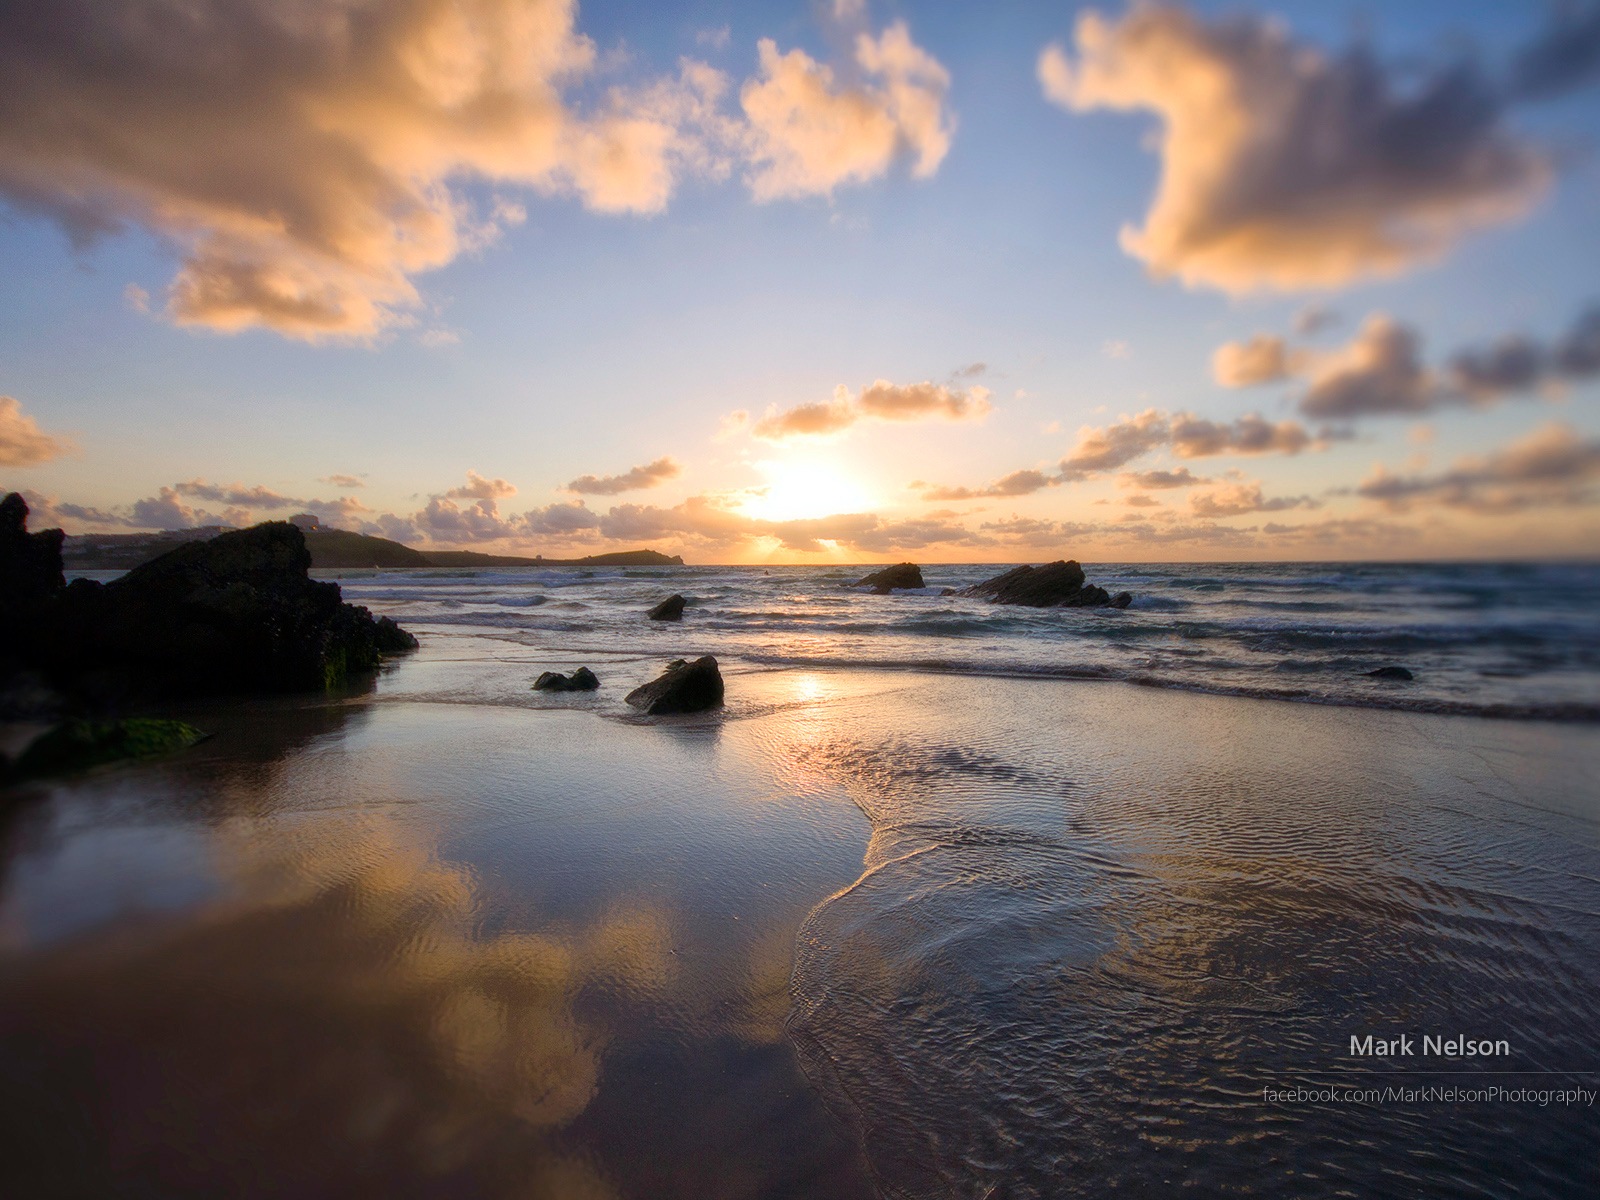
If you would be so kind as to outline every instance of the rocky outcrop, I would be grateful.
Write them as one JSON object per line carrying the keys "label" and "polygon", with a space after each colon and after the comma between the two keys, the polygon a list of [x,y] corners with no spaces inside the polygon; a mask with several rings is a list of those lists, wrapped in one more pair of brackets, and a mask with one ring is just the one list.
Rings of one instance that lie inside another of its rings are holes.
{"label": "rocky outcrop", "polygon": [[673,660],[659,678],[630,692],[625,699],[629,705],[642,709],[649,715],[698,712],[721,705],[724,698],[724,685],[715,657],[707,655],[692,662]]}
{"label": "rocky outcrop", "polygon": [[965,589],[962,595],[988,599],[996,603],[1037,607],[1126,607],[1133,600],[1130,593],[1120,593],[1114,598],[1102,588],[1087,583],[1083,569],[1077,561],[1059,561],[1043,566],[1021,566]]}
{"label": "rocky outcrop", "polygon": [[881,590],[906,589],[920,589],[925,586],[920,567],[916,564],[907,562],[887,567],[863,577],[851,586],[858,587],[869,587]]}
{"label": "rocky outcrop", "polygon": [[18,493],[10,493],[0,500],[0,620],[11,622],[27,619],[30,613],[59,593],[64,585],[61,550],[65,534],[59,529],[30,533],[26,530],[27,504]]}
{"label": "rocky outcrop", "polygon": [[383,655],[415,648],[415,639],[390,619],[375,619],[367,609],[342,602],[338,584],[309,579],[311,560],[302,531],[287,522],[273,522],[182,545],[105,585],[82,578],[62,587],[58,535],[23,535],[19,527],[27,507],[14,495],[1,506],[11,527],[0,535],[0,553],[24,560],[27,591],[7,585],[16,594],[0,651],[0,678],[35,676],[90,708],[145,697],[330,689],[377,667]]}
{"label": "rocky outcrop", "polygon": [[647,615],[649,620],[666,621],[674,621],[681,620],[686,602],[684,597],[679,594],[673,594],[651,609]]}
{"label": "rocky outcrop", "polygon": [[596,690],[599,686],[599,680],[588,667],[580,667],[569,676],[560,673],[547,671],[541,674],[533,685],[534,690],[563,692]]}

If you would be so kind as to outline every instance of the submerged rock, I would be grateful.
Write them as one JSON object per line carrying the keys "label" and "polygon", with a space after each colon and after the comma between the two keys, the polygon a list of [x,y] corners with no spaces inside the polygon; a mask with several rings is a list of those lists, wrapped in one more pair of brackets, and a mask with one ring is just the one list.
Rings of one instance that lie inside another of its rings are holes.
{"label": "submerged rock", "polygon": [[1130,593],[1120,593],[1114,598],[1102,588],[1087,583],[1083,569],[1077,561],[1059,561],[1043,566],[1024,565],[965,589],[963,595],[990,599],[993,603],[1040,607],[1126,607],[1133,600]]}
{"label": "submerged rock", "polygon": [[27,506],[15,495],[0,503],[0,556],[23,563],[26,588],[14,587],[7,572],[7,596],[16,591],[0,641],[0,682],[32,673],[81,704],[95,707],[142,695],[161,696],[330,689],[377,667],[383,655],[416,648],[416,640],[389,618],[375,619],[367,609],[342,602],[339,584],[309,579],[311,560],[302,531],[288,522],[272,522],[184,544],[104,585],[82,578],[62,587],[58,531],[36,536],[21,532]]}
{"label": "submerged rock", "polygon": [[82,770],[116,761],[151,757],[190,747],[210,736],[192,726],[177,720],[145,718],[130,718],[124,720],[99,722],[78,720],[69,721],[40,736],[21,754],[9,773],[12,778],[19,780]]}
{"label": "submerged rock", "polygon": [[649,715],[699,712],[722,704],[724,697],[724,685],[715,657],[707,655],[692,662],[673,660],[659,678],[630,692],[625,699],[629,705],[643,709]]}
{"label": "submerged rock", "polygon": [[917,564],[906,562],[887,567],[863,577],[851,586],[858,587],[870,587],[882,594],[892,589],[922,589],[925,585],[920,568]]}
{"label": "submerged rock", "polygon": [[684,597],[679,594],[673,594],[650,610],[647,615],[650,620],[672,621],[681,620],[686,602]]}
{"label": "submerged rock", "polygon": [[1391,665],[1382,667],[1365,673],[1367,677],[1381,680],[1408,681],[1414,680],[1414,674],[1405,667]]}
{"label": "submerged rock", "polygon": [[535,690],[560,692],[596,690],[599,686],[599,680],[588,667],[580,667],[569,676],[555,672],[544,672],[538,677],[533,686]]}

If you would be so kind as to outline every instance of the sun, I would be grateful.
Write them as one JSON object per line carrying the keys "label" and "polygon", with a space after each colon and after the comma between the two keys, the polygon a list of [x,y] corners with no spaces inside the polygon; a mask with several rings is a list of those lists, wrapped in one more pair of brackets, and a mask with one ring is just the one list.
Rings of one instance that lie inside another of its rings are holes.
{"label": "sun", "polygon": [[843,473],[834,462],[811,458],[789,458],[780,460],[764,460],[754,464],[765,478],[765,486],[751,490],[740,503],[742,512],[760,519],[783,521],[868,511],[874,503],[871,493],[858,481]]}

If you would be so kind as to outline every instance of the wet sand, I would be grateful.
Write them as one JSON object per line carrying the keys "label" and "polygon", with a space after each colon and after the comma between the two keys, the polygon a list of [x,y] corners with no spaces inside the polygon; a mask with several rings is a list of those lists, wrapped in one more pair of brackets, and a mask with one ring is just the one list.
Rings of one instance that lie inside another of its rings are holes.
{"label": "wet sand", "polygon": [[1600,1024],[1600,739],[1593,728],[1343,710],[1098,684],[839,671],[759,671],[730,664],[727,712],[647,723],[625,717],[619,695],[649,663],[613,662],[598,697],[535,698],[522,659],[439,640],[365,694],[335,704],[256,703],[201,716],[216,738],[184,756],[30,789],[6,818],[0,915],[0,1176],[26,1195],[715,1197],[1085,1196],[1198,1181],[1213,1193],[1324,1195],[1399,1185],[1421,1194],[1577,1195],[1599,1130],[1593,1109],[1287,1108],[1263,1104],[1261,1086],[1351,1071],[1340,1041],[1353,1023],[1510,1036],[1518,1067],[1600,1068],[1588,1033]]}

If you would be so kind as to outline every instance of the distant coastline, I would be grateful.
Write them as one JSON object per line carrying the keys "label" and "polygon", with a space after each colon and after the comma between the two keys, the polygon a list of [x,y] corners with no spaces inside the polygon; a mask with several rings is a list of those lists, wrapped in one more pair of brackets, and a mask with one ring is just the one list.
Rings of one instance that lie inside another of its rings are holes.
{"label": "distant coastline", "polygon": [[[572,559],[537,556],[507,556],[468,551],[423,551],[386,538],[346,531],[313,528],[303,530],[313,561],[313,569],[366,568],[430,568],[582,566],[684,566],[681,556],[666,555],[653,550],[620,551]],[[206,540],[228,530],[224,525],[145,533],[68,536],[62,547],[63,566],[70,571],[129,570],[190,541]]]}

